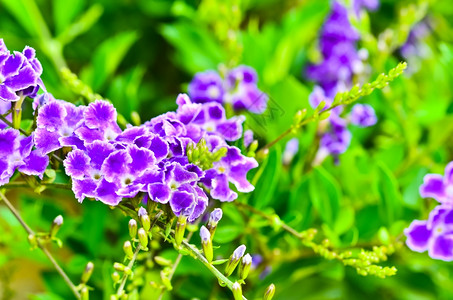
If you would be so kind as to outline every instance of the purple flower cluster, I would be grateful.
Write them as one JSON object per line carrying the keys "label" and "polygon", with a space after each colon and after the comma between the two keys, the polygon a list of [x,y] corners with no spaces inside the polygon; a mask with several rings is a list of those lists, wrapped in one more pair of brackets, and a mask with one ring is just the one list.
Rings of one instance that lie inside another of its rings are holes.
{"label": "purple flower cluster", "polygon": [[348,17],[348,13],[346,7],[334,0],[331,12],[324,24],[319,39],[319,43],[320,49],[323,59],[319,64],[309,66],[307,70],[308,78],[319,83],[319,84],[329,98],[333,98],[339,89],[345,86],[350,86],[352,82],[352,78],[357,69],[361,69],[362,63],[356,49],[356,44],[360,36],[356,29],[352,27]]}
{"label": "purple flower cluster", "polygon": [[[314,89],[309,98],[309,103],[313,108],[317,107],[322,102],[326,103],[324,109],[329,108],[336,93],[351,87],[354,74],[360,73],[364,68],[361,58],[356,48],[356,44],[360,37],[358,32],[352,26],[349,20],[347,8],[337,1],[333,1],[332,10],[324,24],[321,32],[319,45],[323,59],[318,65],[312,65],[307,68],[307,74],[309,78],[319,84]],[[353,107],[349,116],[346,120],[339,116],[343,111],[342,107],[333,108],[331,117],[326,121],[327,125],[322,128],[322,135],[320,141],[320,148],[317,158],[318,163],[323,160],[326,155],[330,154],[336,157],[340,154],[345,152],[349,146],[352,137],[350,132],[347,127],[349,118],[351,123],[360,127],[366,127],[374,125],[377,121],[374,109],[368,105],[357,104]],[[354,1],[354,7],[360,10],[362,6],[368,8],[377,8],[378,1]]]}
{"label": "purple flower cluster", "polygon": [[420,195],[423,197],[431,197],[441,203],[431,211],[428,220],[414,220],[404,232],[407,238],[406,243],[409,248],[414,251],[421,252],[428,251],[429,257],[446,261],[453,261],[453,162],[450,162],[446,167],[444,176],[437,174],[427,174],[424,178],[424,182],[420,187]]}
{"label": "purple flower cluster", "polygon": [[[141,126],[130,126],[123,130],[116,124],[117,113],[113,105],[105,101],[98,100],[86,106],[77,106],[60,100],[55,100],[51,95],[43,96],[35,103],[38,108],[37,128],[35,134],[36,146],[40,153],[47,154],[63,148],[71,149],[64,161],[65,172],[72,178],[72,189],[77,199],[81,202],[87,197],[95,199],[112,206],[119,204],[123,198],[144,197],[156,202],[169,205],[176,216],[187,216],[190,222],[201,216],[207,205],[209,199],[202,187],[208,189],[212,198],[222,201],[233,201],[237,196],[230,183],[240,192],[251,192],[254,188],[247,180],[246,175],[249,170],[258,166],[257,162],[252,158],[243,156],[238,148],[228,145],[226,141],[234,141],[242,137],[242,123],[245,118],[240,116],[227,119],[223,108],[218,102],[192,103],[188,96],[181,94],[177,100],[178,108],[176,112],[169,112],[152,119]],[[213,163],[213,168],[204,170],[189,161],[186,151],[188,145],[197,143],[203,138],[210,150],[214,152],[222,148],[227,148],[226,155]]]}
{"label": "purple flower cluster", "polygon": [[248,66],[241,65],[229,71],[223,79],[216,71],[211,70],[203,72],[197,73],[189,84],[188,91],[190,98],[196,103],[203,103],[214,102],[222,104],[229,103],[235,111],[247,110],[253,113],[260,114],[264,112],[267,108],[268,96],[257,87],[258,77],[255,70]]}
{"label": "purple flower cluster", "polygon": [[34,98],[40,87],[45,88],[40,78],[42,71],[42,67],[35,55],[35,49],[26,46],[22,52],[18,52],[10,53],[7,48],[2,39],[0,39],[0,99],[3,101],[13,102],[18,101],[28,96]]}
{"label": "purple flower cluster", "polygon": [[27,175],[36,175],[42,178],[44,172],[49,162],[47,155],[42,155],[39,150],[33,150],[34,140],[34,136],[32,135],[26,137],[20,134],[18,130],[10,128],[0,130],[0,155],[2,159],[0,161],[0,186],[9,182],[16,169],[20,172]]}

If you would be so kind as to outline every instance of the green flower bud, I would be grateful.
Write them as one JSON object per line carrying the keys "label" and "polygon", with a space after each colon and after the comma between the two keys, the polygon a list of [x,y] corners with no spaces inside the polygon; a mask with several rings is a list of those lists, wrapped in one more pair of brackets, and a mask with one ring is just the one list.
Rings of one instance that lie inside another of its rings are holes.
{"label": "green flower bud", "polygon": [[112,273],[112,279],[114,283],[115,283],[119,282],[121,278],[118,272],[114,271],[116,272]]}
{"label": "green flower bud", "polygon": [[239,276],[241,280],[245,280],[249,274],[252,262],[252,257],[249,255],[251,254],[246,254],[242,259],[239,269]]}
{"label": "green flower bud", "polygon": [[242,289],[241,285],[237,282],[235,282],[232,287],[233,297],[234,295],[234,300],[242,300]]}
{"label": "green flower bud", "polygon": [[120,272],[124,272],[124,271],[126,267],[126,266],[120,263],[116,262],[115,262],[113,266],[116,271]]}
{"label": "green flower bud", "polygon": [[131,118],[132,122],[135,126],[139,126],[141,123],[140,115],[135,111],[132,111],[131,114]]}
{"label": "green flower bud", "polygon": [[148,236],[144,228],[140,228],[138,231],[138,237],[141,245],[143,249],[147,248],[148,242]]}
{"label": "green flower bud", "polygon": [[63,223],[63,217],[60,215],[56,217],[53,222],[50,231],[50,235],[51,237],[55,237],[57,233],[61,227]]}
{"label": "green flower bud", "polygon": [[36,248],[38,244],[37,241],[36,236],[34,234],[30,234],[29,236],[28,234],[28,240],[32,248]]}
{"label": "green flower bud", "polygon": [[133,257],[133,251],[132,246],[130,241],[126,241],[123,245],[123,249],[128,259],[132,259]]}
{"label": "green flower bud", "polygon": [[81,300],[89,300],[89,291],[87,287],[85,285],[80,291]]}
{"label": "green flower bud", "polygon": [[128,226],[129,228],[129,234],[131,238],[131,239],[135,239],[137,234],[137,222],[133,219],[132,218],[129,222]]}
{"label": "green flower bud", "polygon": [[208,229],[204,226],[203,225],[200,229],[200,234],[203,251],[206,258],[209,263],[211,263],[213,258],[213,248],[211,239],[211,235]]}
{"label": "green flower bud", "polygon": [[180,245],[184,237],[185,230],[187,225],[187,217],[188,216],[180,215],[177,220],[175,231],[175,241],[176,245]]}
{"label": "green flower bud", "polygon": [[271,300],[273,297],[275,293],[275,285],[273,284],[271,284],[267,289],[264,295],[263,300]]}
{"label": "green flower bud", "polygon": [[149,216],[145,208],[141,207],[140,208],[138,212],[138,215],[140,219],[142,226],[147,233],[150,229],[150,226],[151,224]]}
{"label": "green flower bud", "polygon": [[236,249],[230,257],[225,269],[225,276],[227,276],[227,277],[231,275],[235,269],[243,255],[246,249],[245,245],[241,245]]}
{"label": "green flower bud", "polygon": [[86,283],[87,283],[91,276],[94,268],[94,264],[92,262],[88,262],[82,275],[81,279],[81,283],[85,284]]}

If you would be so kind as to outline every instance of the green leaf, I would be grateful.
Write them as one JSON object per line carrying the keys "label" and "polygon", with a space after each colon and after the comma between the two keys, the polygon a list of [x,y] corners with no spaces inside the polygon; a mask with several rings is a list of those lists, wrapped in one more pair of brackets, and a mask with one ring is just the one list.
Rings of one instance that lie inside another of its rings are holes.
{"label": "green leaf", "polygon": [[340,188],[337,182],[326,170],[321,167],[315,167],[310,177],[309,184],[309,194],[314,207],[318,212],[322,220],[328,224],[333,229],[338,213],[341,194]]}
{"label": "green leaf", "polygon": [[38,37],[42,34],[39,30],[40,26],[39,25],[39,17],[32,12],[37,8],[33,1],[25,0],[18,0],[14,1],[8,0],[3,0],[1,1],[4,6],[16,19],[21,26],[33,37]]}
{"label": "green leaf", "polygon": [[258,209],[264,208],[272,204],[273,196],[277,186],[279,179],[281,171],[282,165],[281,150],[278,146],[271,150],[267,158],[261,167],[263,169],[260,177],[258,181],[255,185],[255,189],[250,199],[250,203]]}
{"label": "green leaf", "polygon": [[55,24],[55,28],[57,33],[58,34],[64,31],[71,23],[75,18],[82,10],[85,4],[86,0],[73,0],[69,1],[63,0],[53,0],[53,16]]}
{"label": "green leaf", "polygon": [[132,46],[137,40],[139,36],[136,31],[126,31],[108,39],[99,46],[94,53],[91,65],[82,71],[82,81],[90,84],[94,91],[101,89],[100,88],[105,84],[107,79],[112,76],[127,53]]}
{"label": "green leaf", "polygon": [[376,188],[379,196],[379,214],[380,218],[383,222],[389,226],[398,219],[402,211],[402,197],[399,188],[397,180],[387,166],[381,162],[378,162],[377,166],[378,172],[378,176],[376,184]]}
{"label": "green leaf", "polygon": [[98,20],[101,16],[103,12],[103,8],[100,4],[95,4],[89,8],[78,20],[69,26],[65,28],[65,30],[56,38],[60,41],[63,46],[69,43],[78,36],[89,30]]}

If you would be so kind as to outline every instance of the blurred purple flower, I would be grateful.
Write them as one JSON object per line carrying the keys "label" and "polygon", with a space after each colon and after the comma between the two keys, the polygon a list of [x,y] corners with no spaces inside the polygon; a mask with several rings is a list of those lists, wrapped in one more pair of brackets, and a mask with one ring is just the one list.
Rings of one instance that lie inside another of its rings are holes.
{"label": "blurred purple flower", "polygon": [[350,116],[351,123],[360,127],[367,127],[375,125],[377,122],[377,118],[374,110],[372,106],[365,104],[357,104],[355,105],[354,105],[351,111]]}

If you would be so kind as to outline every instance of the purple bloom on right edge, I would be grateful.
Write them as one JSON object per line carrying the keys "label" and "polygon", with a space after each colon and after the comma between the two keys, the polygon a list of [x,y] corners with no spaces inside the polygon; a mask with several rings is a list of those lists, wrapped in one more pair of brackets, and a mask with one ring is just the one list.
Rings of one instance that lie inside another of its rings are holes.
{"label": "purple bloom on right edge", "polygon": [[453,204],[453,162],[450,162],[446,167],[444,176],[437,174],[429,174],[425,175],[423,184],[421,185],[419,190],[420,194],[423,198],[432,198],[443,204]]}
{"label": "purple bloom on right edge", "polygon": [[453,207],[449,205],[438,205],[430,214],[428,220],[421,221],[419,220],[414,220],[404,232],[407,238],[406,243],[411,250],[418,252],[428,251],[428,253],[431,258],[447,261],[453,261]]}

